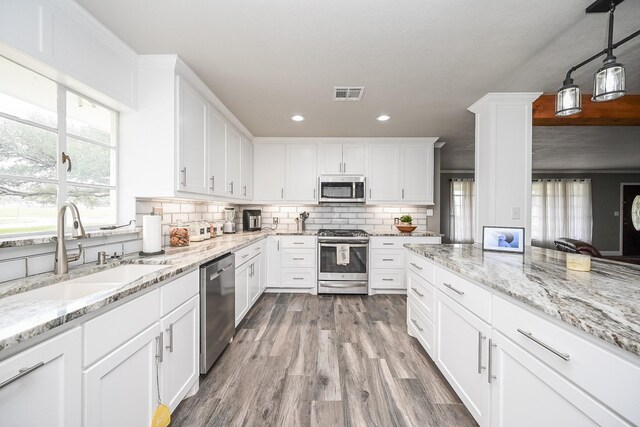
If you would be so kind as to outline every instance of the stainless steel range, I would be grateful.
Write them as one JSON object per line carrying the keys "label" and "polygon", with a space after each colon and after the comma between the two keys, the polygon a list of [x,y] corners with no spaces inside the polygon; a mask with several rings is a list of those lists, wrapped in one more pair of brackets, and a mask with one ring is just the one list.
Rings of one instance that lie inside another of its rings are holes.
{"label": "stainless steel range", "polygon": [[368,269],[367,265],[369,244],[369,234],[362,230],[351,230],[321,229],[318,233],[318,294],[368,294]]}

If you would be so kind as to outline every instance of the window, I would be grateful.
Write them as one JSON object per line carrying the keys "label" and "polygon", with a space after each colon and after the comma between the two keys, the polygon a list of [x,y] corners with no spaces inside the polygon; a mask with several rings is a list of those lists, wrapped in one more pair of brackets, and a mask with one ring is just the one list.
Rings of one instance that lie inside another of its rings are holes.
{"label": "window", "polygon": [[564,237],[572,238],[591,243],[592,235],[592,207],[591,180],[555,179],[557,180],[534,180],[532,184],[532,245],[550,248],[555,248],[554,240]]}
{"label": "window", "polygon": [[473,224],[475,215],[474,208],[474,179],[451,179],[450,200],[450,234],[452,243],[474,243],[474,235]]}
{"label": "window", "polygon": [[0,56],[0,236],[55,231],[58,206],[68,200],[78,204],[84,226],[114,224],[116,219],[116,145],[117,113],[42,76]]}

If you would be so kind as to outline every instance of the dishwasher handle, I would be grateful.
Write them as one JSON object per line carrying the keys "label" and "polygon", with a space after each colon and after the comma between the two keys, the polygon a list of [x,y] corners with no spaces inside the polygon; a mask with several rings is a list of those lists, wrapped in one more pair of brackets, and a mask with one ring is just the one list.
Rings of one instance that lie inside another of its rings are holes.
{"label": "dishwasher handle", "polygon": [[209,282],[213,281],[219,277],[227,271],[231,269],[234,266],[231,264],[227,266],[220,269],[215,273],[209,276]]}

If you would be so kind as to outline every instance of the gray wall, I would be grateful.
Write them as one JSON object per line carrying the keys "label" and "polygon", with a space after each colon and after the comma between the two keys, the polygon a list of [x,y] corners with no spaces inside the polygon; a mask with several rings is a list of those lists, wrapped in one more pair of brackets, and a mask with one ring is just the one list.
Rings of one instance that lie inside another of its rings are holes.
{"label": "gray wall", "polygon": [[[537,173],[533,172],[533,179],[583,179],[590,178],[592,182],[593,216],[593,235],[592,244],[601,251],[621,251],[619,243],[620,223],[620,217],[614,216],[614,212],[620,212],[620,183],[640,183],[640,173]],[[441,173],[441,233],[445,234],[443,241],[449,241],[449,208],[450,178],[471,178],[474,174],[464,173]]]}

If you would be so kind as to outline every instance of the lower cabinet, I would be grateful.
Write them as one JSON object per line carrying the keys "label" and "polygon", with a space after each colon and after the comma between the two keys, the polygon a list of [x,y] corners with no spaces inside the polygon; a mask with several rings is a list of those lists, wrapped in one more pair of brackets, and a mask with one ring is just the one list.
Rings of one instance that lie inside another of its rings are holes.
{"label": "lower cabinet", "polygon": [[48,426],[71,427],[81,425],[81,336],[80,327],[63,333],[0,363],[0,424],[14,427]]}
{"label": "lower cabinet", "polygon": [[160,324],[156,323],[83,372],[84,407],[83,426],[141,426],[150,424],[158,399],[158,387],[160,343]]}
{"label": "lower cabinet", "polygon": [[249,276],[251,264],[247,262],[236,268],[235,273],[235,326],[237,327],[248,311],[249,307]]}
{"label": "lower cabinet", "polygon": [[267,278],[264,264],[265,248],[265,242],[261,241],[239,251],[236,254],[235,287],[235,326],[237,327],[247,313],[260,296],[266,287]]}
{"label": "lower cabinet", "polygon": [[163,333],[163,355],[161,363],[161,378],[162,400],[173,411],[197,380],[199,376],[199,324],[200,320],[199,309],[199,296],[194,296],[189,301],[161,319],[160,326]]}
{"label": "lower cabinet", "polygon": [[476,420],[481,425],[489,425],[490,399],[490,386],[487,374],[487,341],[491,335],[491,327],[486,323],[464,308],[440,291],[436,289],[436,343],[435,347],[436,353],[435,361],[442,372]]}
{"label": "lower cabinet", "polygon": [[274,289],[287,289],[295,292],[299,289],[315,294],[317,287],[317,272],[316,268],[317,258],[317,241],[315,236],[272,236],[267,239],[267,287]]}
{"label": "lower cabinet", "polygon": [[267,238],[266,251],[266,266],[267,264],[266,272],[267,276],[266,281],[266,287],[276,288],[281,286],[281,246],[280,237],[274,236],[270,236]]}

